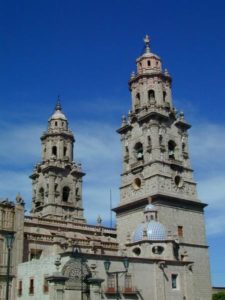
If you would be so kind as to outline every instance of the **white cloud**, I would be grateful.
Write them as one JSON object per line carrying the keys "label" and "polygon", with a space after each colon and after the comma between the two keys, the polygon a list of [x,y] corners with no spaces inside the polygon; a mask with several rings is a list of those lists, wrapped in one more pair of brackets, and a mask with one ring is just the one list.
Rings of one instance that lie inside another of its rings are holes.
{"label": "white cloud", "polygon": [[209,204],[207,211],[206,217],[207,233],[210,235],[225,234],[225,222],[223,221],[225,213],[225,140],[225,126],[216,124],[202,123],[202,124],[194,127],[190,135],[190,142],[191,158],[193,162],[193,166],[196,172],[196,176],[198,179],[198,192],[200,200]]}
{"label": "white cloud", "polygon": [[5,165],[23,166],[29,164],[34,164],[40,156],[40,149],[41,145],[40,140],[40,134],[43,130],[43,126],[36,124],[14,124],[12,125],[6,124],[0,127],[0,139],[1,143],[0,152],[0,160],[1,164]]}
{"label": "white cloud", "polygon": [[217,164],[221,168],[225,168],[225,126],[214,124],[201,123],[203,124],[196,126],[191,130],[190,139],[192,158],[200,165],[209,167],[209,165],[212,170]]}

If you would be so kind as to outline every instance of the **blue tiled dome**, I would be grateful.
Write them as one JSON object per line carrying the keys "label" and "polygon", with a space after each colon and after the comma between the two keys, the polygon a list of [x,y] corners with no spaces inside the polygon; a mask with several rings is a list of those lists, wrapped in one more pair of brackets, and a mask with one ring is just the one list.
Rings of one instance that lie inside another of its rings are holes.
{"label": "blue tiled dome", "polygon": [[160,223],[161,222],[153,221],[149,221],[151,222],[147,223],[147,236],[149,240],[166,240],[167,238],[167,234],[165,226]]}
{"label": "blue tiled dome", "polygon": [[143,234],[145,230],[146,232],[148,241],[149,240],[166,240],[167,238],[167,232],[165,226],[159,222],[152,220],[150,222],[143,224],[139,224],[136,229],[133,235],[133,242],[137,242],[143,240]]}
{"label": "blue tiled dome", "polygon": [[136,229],[133,235],[133,242],[137,242],[142,240],[143,238],[143,231],[145,230],[146,224],[142,223],[144,224],[139,224]]}

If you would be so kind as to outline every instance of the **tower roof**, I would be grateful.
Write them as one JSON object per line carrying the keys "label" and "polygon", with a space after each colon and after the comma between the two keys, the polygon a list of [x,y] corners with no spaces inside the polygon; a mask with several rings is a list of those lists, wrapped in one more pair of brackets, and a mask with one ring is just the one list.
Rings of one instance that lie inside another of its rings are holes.
{"label": "tower roof", "polygon": [[138,58],[139,59],[142,57],[153,57],[160,59],[161,58],[157,55],[151,52],[150,45],[150,39],[149,35],[146,35],[144,39],[143,40],[145,45],[144,52],[141,56],[141,57]]}
{"label": "tower roof", "polygon": [[54,113],[52,115],[49,120],[57,120],[59,119],[68,121],[67,120],[67,119],[63,112],[62,113],[62,108],[61,103],[59,98],[58,98],[55,108]]}

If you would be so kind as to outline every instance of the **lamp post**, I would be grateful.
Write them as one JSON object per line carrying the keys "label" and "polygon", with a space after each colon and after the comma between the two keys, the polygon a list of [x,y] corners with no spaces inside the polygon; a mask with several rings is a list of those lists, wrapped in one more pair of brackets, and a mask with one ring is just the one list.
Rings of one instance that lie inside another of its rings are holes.
{"label": "lamp post", "polygon": [[7,263],[7,269],[6,286],[6,300],[9,300],[9,294],[10,278],[10,265],[11,251],[14,239],[14,234],[12,233],[8,233],[5,235],[7,250],[8,250]]}
{"label": "lamp post", "polygon": [[104,265],[106,273],[109,275],[115,275],[116,277],[116,299],[119,300],[120,296],[119,298],[119,285],[118,278],[119,274],[126,274],[128,271],[129,264],[129,260],[128,257],[124,257],[123,259],[123,263],[125,270],[126,271],[117,271],[109,272],[109,269],[111,264],[110,260],[108,260],[104,261]]}

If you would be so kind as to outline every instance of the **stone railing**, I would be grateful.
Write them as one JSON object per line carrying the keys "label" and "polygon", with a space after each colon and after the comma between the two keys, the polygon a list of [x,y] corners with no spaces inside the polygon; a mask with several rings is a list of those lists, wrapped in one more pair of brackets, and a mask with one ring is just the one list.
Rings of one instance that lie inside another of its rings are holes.
{"label": "stone railing", "polygon": [[79,223],[63,221],[51,219],[42,219],[29,216],[26,216],[25,218],[25,222],[28,222],[34,224],[49,225],[58,227],[62,227],[65,229],[82,229],[87,231],[100,232],[115,234],[116,234],[116,230],[112,228],[108,228],[100,226],[90,225]]}

